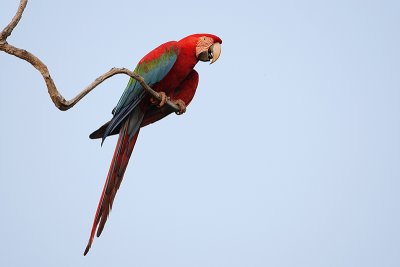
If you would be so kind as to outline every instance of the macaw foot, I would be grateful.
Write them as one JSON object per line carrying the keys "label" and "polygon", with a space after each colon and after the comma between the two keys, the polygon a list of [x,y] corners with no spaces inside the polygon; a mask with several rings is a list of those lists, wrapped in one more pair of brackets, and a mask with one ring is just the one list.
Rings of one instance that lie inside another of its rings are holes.
{"label": "macaw foot", "polygon": [[186,105],[184,101],[180,99],[172,101],[173,103],[179,107],[179,111],[174,112],[178,115],[180,115],[186,112]]}
{"label": "macaw foot", "polygon": [[167,96],[166,96],[165,92],[161,92],[163,91],[157,93],[160,95],[161,99],[162,100],[159,100],[153,97],[150,98],[150,102],[155,105],[156,104],[158,105],[156,106],[160,108],[164,106],[167,100]]}

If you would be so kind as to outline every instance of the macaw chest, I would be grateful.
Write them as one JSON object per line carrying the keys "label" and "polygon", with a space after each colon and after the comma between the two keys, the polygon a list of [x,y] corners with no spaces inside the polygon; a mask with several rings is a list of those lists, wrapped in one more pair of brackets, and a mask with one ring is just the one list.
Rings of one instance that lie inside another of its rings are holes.
{"label": "macaw chest", "polygon": [[154,85],[154,90],[159,91],[157,92],[161,91],[165,92],[167,96],[171,97],[173,96],[175,91],[183,82],[189,74],[193,69],[193,65],[190,69],[189,65],[188,68],[184,69],[180,69],[179,71],[174,71],[174,68],[168,73],[164,79],[163,79],[158,83]]}

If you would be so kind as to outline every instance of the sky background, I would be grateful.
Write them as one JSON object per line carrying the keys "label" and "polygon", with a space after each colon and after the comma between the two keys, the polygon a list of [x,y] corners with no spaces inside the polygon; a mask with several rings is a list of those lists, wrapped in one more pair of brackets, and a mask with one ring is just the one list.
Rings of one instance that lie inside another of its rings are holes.
{"label": "sky background", "polygon": [[[143,55],[162,43],[200,32],[214,33],[223,39],[221,56],[216,64],[199,63],[196,68],[201,77],[196,96],[184,116],[172,115],[142,130],[109,219],[101,238],[96,238],[89,255],[82,257],[117,138],[108,138],[102,148],[99,141],[88,140],[88,135],[111,117],[111,113],[129,78],[122,75],[110,78],[68,112],[60,112],[51,102],[40,74],[29,63],[0,52],[1,187],[0,202],[0,266],[219,266],[289,267],[311,266],[400,266],[400,1],[210,1],[192,2],[171,0],[162,2],[142,1],[30,1],[21,21],[7,42],[28,50],[46,63],[61,93],[69,100],[98,76],[113,67],[133,68]],[[4,27],[16,13],[17,1],[0,0],[0,27]]]}

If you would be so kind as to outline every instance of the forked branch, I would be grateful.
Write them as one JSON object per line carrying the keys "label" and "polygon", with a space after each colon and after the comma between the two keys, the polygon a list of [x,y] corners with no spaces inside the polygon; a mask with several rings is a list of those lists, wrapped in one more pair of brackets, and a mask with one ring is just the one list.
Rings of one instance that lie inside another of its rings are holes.
{"label": "forked branch", "polygon": [[[105,80],[117,74],[125,74],[138,81],[147,92],[153,97],[161,101],[161,96],[148,85],[145,82],[141,76],[125,68],[113,68],[96,79],[75,97],[70,100],[67,100],[59,93],[46,65],[37,57],[31,53],[23,49],[18,48],[8,44],[7,39],[19,22],[21,18],[28,1],[29,0],[21,0],[17,11],[11,22],[0,32],[0,50],[20,58],[28,62],[40,72],[46,84],[50,97],[57,108],[63,111],[70,109],[85,96]],[[179,107],[167,99],[167,104],[175,111],[179,111]]]}

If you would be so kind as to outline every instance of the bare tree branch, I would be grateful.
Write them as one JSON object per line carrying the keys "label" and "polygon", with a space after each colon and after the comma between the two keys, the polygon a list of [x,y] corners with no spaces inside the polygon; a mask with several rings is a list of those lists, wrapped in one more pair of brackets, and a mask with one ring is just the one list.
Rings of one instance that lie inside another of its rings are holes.
{"label": "bare tree branch", "polygon": [[[20,58],[28,62],[40,72],[46,84],[50,97],[57,108],[63,111],[70,109],[72,107],[97,86],[107,79],[117,74],[125,74],[138,81],[147,92],[153,97],[161,101],[161,96],[148,85],[145,82],[141,76],[125,68],[113,68],[97,78],[81,92],[76,96],[70,100],[66,100],[58,91],[54,82],[50,75],[47,67],[41,60],[31,53],[23,49],[18,48],[8,44],[7,39],[19,22],[21,18],[28,1],[29,0],[21,0],[17,11],[11,22],[0,32],[0,50]],[[175,111],[179,111],[179,107],[168,99],[166,103],[169,106]]]}
{"label": "bare tree branch", "polygon": [[8,36],[9,36],[20,20],[23,12],[27,4],[27,0],[21,0],[20,3],[19,7],[16,14],[15,15],[12,20],[3,30],[0,35],[0,40],[6,40]]}

